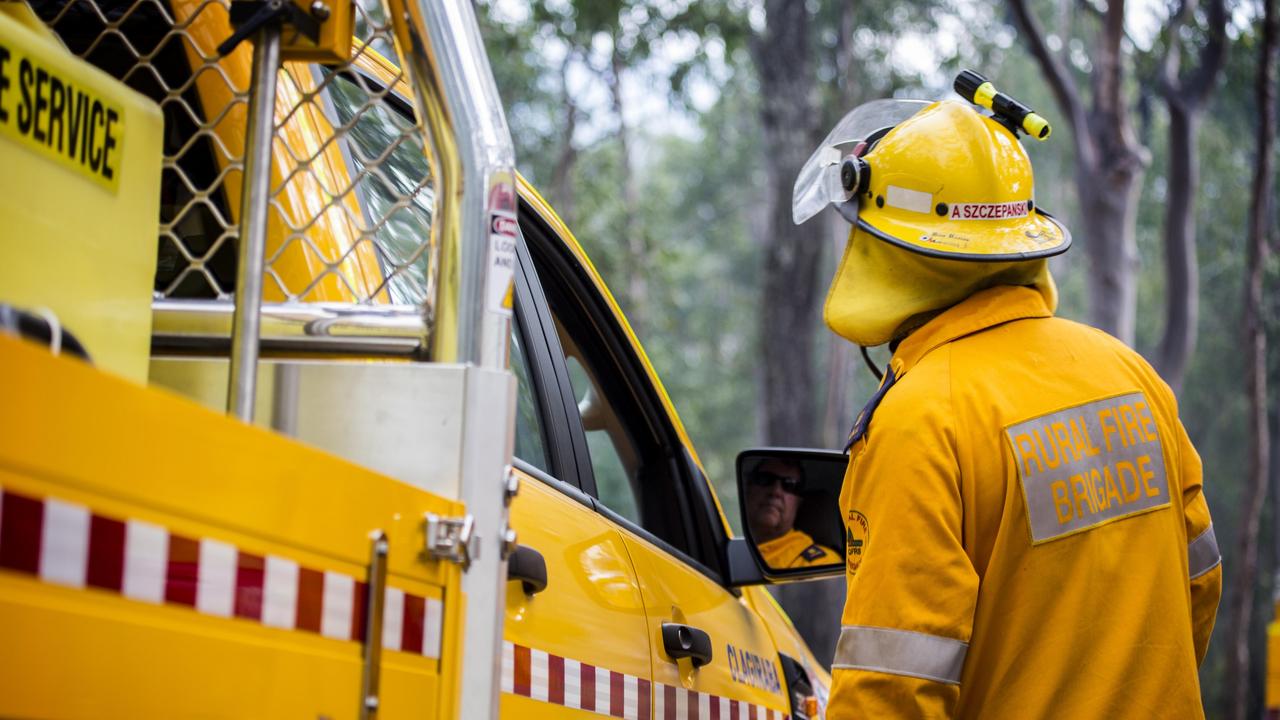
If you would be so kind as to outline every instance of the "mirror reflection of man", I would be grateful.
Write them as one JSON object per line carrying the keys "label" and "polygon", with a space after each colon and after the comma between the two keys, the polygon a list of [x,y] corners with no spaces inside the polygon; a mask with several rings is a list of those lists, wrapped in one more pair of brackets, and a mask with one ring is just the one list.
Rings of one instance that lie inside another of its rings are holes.
{"label": "mirror reflection of man", "polygon": [[764,560],[770,567],[779,569],[838,563],[842,560],[835,552],[818,544],[806,533],[794,527],[797,512],[804,501],[803,496],[805,481],[803,471],[798,463],[780,459],[765,459],[749,476],[746,493],[747,520],[754,540]]}

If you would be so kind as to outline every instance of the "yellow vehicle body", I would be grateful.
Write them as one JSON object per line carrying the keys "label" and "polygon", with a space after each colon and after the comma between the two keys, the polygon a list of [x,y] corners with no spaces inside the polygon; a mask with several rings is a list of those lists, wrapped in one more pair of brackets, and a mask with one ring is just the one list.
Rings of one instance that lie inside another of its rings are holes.
{"label": "yellow vehicle body", "polygon": [[[383,529],[389,540],[388,601],[409,619],[383,655],[381,717],[453,717],[460,620],[458,605],[460,570],[455,564],[422,561],[422,514],[457,515],[460,506],[262,430],[247,426],[157,389],[137,387],[69,358],[57,358],[31,343],[0,336],[0,374],[24,380],[10,388],[0,428],[0,625],[1,644],[0,715],[8,717],[356,717],[363,650],[354,618],[369,559],[371,529]],[[135,536],[161,538],[168,550],[148,554]],[[324,616],[336,608],[346,610],[346,620]],[[273,576],[294,580],[273,586]]]}
{"label": "yellow vehicle body", "polygon": [[[2,301],[49,310],[86,345],[94,366],[0,332],[0,373],[8,379],[0,430],[0,717],[358,717],[362,710],[373,532],[385,533],[388,545],[379,690],[380,717],[456,718],[461,646],[461,567],[424,554],[424,515],[461,516],[462,505],[231,418],[155,387],[143,387],[148,371],[162,128],[157,106],[65,51],[51,34],[0,12],[0,45],[7,91],[0,96],[0,156],[7,171],[0,178]],[[34,135],[33,103],[49,80],[55,77],[113,117],[110,136],[99,136],[97,162],[59,154],[56,143]],[[317,244],[294,253],[303,266],[326,241],[342,242],[341,223],[332,223]],[[314,121],[293,134],[321,143]],[[355,254],[355,268],[342,288],[362,287]]]}
{"label": "yellow vehicle body", "polygon": [[[1272,720],[1280,717],[1280,622],[1274,619],[1267,625],[1267,649],[1265,693],[1264,700],[1267,720]],[[1274,613],[1273,618],[1280,617],[1280,601],[1274,604]]]}
{"label": "yellow vehicle body", "polygon": [[[388,602],[403,615],[399,633],[383,652],[380,717],[456,717],[461,641],[460,567],[423,558],[423,513],[459,516],[462,506],[259,428],[231,421],[217,413],[222,394],[158,361],[151,365],[151,388],[139,387],[0,335],[0,373],[25,379],[0,417],[0,633],[0,715],[61,717],[356,717],[363,647],[353,616],[341,637],[341,621],[296,604],[332,578],[354,600],[368,573],[371,530],[385,530],[390,541]],[[518,470],[523,486],[510,511],[521,544],[541,549],[549,582],[545,592],[522,593],[519,581],[508,584],[500,712],[507,718],[684,717],[710,707],[773,719],[791,713],[777,653],[799,659],[823,698],[830,679],[771,596],[760,586],[730,592],[647,537],[618,524],[541,476]],[[265,301],[388,303],[384,277],[370,244],[360,242],[357,198],[331,192],[352,182],[330,119],[299,99],[319,88],[312,66],[287,62],[281,74],[272,186],[282,188],[270,213]],[[579,264],[623,332],[683,449],[701,470],[695,450],[662,383],[612,295],[577,240],[533,187],[521,177],[519,196],[553,231]],[[160,594],[125,590],[133,526],[169,539]],[[185,51],[193,63],[231,33],[220,4],[173,0],[174,19],[189,26]],[[204,107],[222,107],[249,80],[250,52],[245,45],[193,82]],[[694,624],[716,640],[712,661],[700,667],[664,654],[661,625],[670,622]],[[40,548],[32,565],[29,519],[33,512],[85,536],[69,556],[84,566],[73,572],[42,555],[66,559],[58,542]],[[222,172],[244,149],[244,109],[237,103],[212,128]],[[363,46],[351,64],[404,98],[413,95],[392,61]],[[295,586],[293,616],[268,613],[269,573],[283,568],[312,584]],[[101,570],[97,534],[122,525],[126,536],[124,569]],[[233,171],[223,183],[226,205],[237,213],[241,180]],[[153,249],[155,207],[130,211],[147,216],[139,235]],[[209,589],[189,565],[204,566],[204,552],[219,572]],[[715,521],[729,531],[719,500],[710,492]]]}

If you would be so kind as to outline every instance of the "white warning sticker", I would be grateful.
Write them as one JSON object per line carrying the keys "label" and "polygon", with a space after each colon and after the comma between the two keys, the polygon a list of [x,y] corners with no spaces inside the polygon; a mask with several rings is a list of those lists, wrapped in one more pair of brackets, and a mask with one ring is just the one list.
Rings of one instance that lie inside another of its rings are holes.
{"label": "white warning sticker", "polygon": [[1026,217],[1029,213],[1029,201],[1016,201],[1004,203],[958,203],[951,206],[948,216],[950,220],[996,220],[1010,218]]}
{"label": "white warning sticker", "polygon": [[516,216],[512,213],[495,211],[490,214],[490,230],[489,265],[486,283],[486,310],[502,314],[511,314],[513,306],[513,293],[514,273],[517,261],[516,245],[519,231]]}
{"label": "white warning sticker", "polygon": [[891,207],[903,209],[920,213],[931,213],[933,209],[933,194],[892,185],[888,185],[884,202]]}

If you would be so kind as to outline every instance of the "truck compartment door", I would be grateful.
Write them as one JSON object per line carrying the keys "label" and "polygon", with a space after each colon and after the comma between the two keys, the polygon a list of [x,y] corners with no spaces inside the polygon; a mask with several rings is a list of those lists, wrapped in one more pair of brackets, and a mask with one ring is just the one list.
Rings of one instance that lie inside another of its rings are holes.
{"label": "truck compartment door", "polygon": [[462,506],[264,430],[242,424],[159,390],[139,387],[32,344],[0,335],[0,377],[5,378],[5,410],[0,416],[0,638],[0,715],[8,717],[358,717],[361,710],[372,532],[385,532],[388,544],[380,659],[379,717],[451,718],[455,713],[460,621],[460,567],[424,557],[423,515],[460,516]]}

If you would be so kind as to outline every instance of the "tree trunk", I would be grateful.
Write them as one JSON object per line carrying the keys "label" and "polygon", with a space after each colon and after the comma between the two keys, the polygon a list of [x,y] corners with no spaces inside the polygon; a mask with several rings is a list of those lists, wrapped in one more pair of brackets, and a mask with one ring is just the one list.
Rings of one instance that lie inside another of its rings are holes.
{"label": "tree trunk", "polygon": [[1255,92],[1258,116],[1257,147],[1249,221],[1248,254],[1243,320],[1243,346],[1248,354],[1245,387],[1249,410],[1249,450],[1248,473],[1241,507],[1234,605],[1231,609],[1231,630],[1227,677],[1235,679],[1229,711],[1231,720],[1244,720],[1247,710],[1250,670],[1249,641],[1258,565],[1258,538],[1261,510],[1266,495],[1270,456],[1267,408],[1267,376],[1265,324],[1262,315],[1264,269],[1267,258],[1273,189],[1277,78],[1277,0],[1266,0],[1264,7],[1263,32]]}
{"label": "tree trunk", "polygon": [[1181,73],[1184,24],[1193,18],[1197,8],[1195,0],[1182,0],[1180,7],[1170,18],[1165,27],[1166,47],[1157,84],[1170,115],[1168,150],[1169,166],[1164,224],[1166,280],[1165,297],[1165,325],[1155,357],[1155,367],[1176,393],[1180,393],[1189,361],[1193,353],[1198,329],[1198,264],[1196,254],[1196,207],[1199,171],[1198,134],[1206,102],[1215,87],[1225,61],[1226,45],[1225,29],[1227,18],[1225,0],[1210,0],[1206,15],[1208,38],[1199,55],[1194,68],[1185,74]]}
{"label": "tree trunk", "polygon": [[578,109],[570,93],[568,85],[568,69],[574,55],[568,52],[560,67],[561,91],[565,112],[564,124],[561,134],[560,152],[553,170],[551,188],[556,208],[560,217],[568,227],[574,227],[574,213],[573,172],[578,156],[578,150],[573,141],[578,117]]}
{"label": "tree trunk", "polygon": [[1195,242],[1196,203],[1198,195],[1199,164],[1197,136],[1202,115],[1197,108],[1169,101],[1170,120],[1167,156],[1170,164],[1167,176],[1168,190],[1165,200],[1164,236],[1166,275],[1165,302],[1165,326],[1155,360],[1155,368],[1176,393],[1180,394],[1189,360],[1194,350],[1198,317],[1199,281]]}
{"label": "tree trunk", "polygon": [[617,47],[617,37],[615,33],[608,80],[614,111],[618,121],[617,138],[619,145],[623,207],[622,230],[622,241],[626,250],[626,313],[630,324],[637,335],[641,335],[646,322],[648,306],[648,287],[647,283],[648,249],[646,239],[637,221],[639,202],[630,155],[629,132],[625,116],[621,77],[624,66],[623,58]]}
{"label": "tree trunk", "polygon": [[760,326],[764,443],[780,445],[811,445],[817,441],[819,419],[815,374],[814,339],[819,327],[817,310],[820,294],[818,270],[824,244],[821,226],[796,227],[791,220],[792,187],[797,173],[818,139],[819,132],[810,51],[810,17],[804,3],[787,0],[766,0],[766,29],[751,41],[752,56],[760,80],[761,120],[765,144],[767,223],[762,262],[762,294],[759,318]]}
{"label": "tree trunk", "polygon": [[[762,291],[759,318],[763,442],[770,445],[811,446],[821,441],[819,395],[815,340],[822,327],[818,311],[826,278],[819,278],[820,263],[830,236],[827,224],[814,221],[797,228],[791,218],[792,189],[797,172],[821,137],[821,121],[811,62],[810,16],[805,3],[792,0],[765,0],[765,31],[751,40],[752,57],[760,82],[761,122],[765,143],[762,153],[766,167],[766,217],[762,263]],[[780,586],[775,593],[818,659],[828,665],[833,657],[845,597],[843,579]]]}
{"label": "tree trunk", "polygon": [[1169,103],[1169,190],[1165,197],[1165,332],[1156,351],[1156,369],[1176,393],[1181,393],[1188,363],[1196,346],[1196,329],[1199,316],[1199,265],[1196,260],[1196,192],[1199,181],[1199,144],[1196,139],[1202,114],[1174,102]]}
{"label": "tree trunk", "polygon": [[1028,8],[1027,0],[1008,0],[1016,25],[1046,79],[1059,109],[1071,127],[1075,156],[1075,175],[1084,237],[1080,238],[1090,263],[1089,315],[1091,324],[1133,345],[1136,310],[1136,276],[1138,261],[1135,234],[1138,195],[1148,154],[1134,136],[1129,118],[1130,110],[1123,93],[1125,58],[1120,46],[1124,36],[1125,6],[1123,0],[1113,0],[1106,5],[1102,29],[1089,53],[1094,66],[1090,74],[1093,88],[1090,108],[1086,108],[1071,71],[1048,47],[1043,30]]}
{"label": "tree trunk", "polygon": [[1090,270],[1088,278],[1090,293],[1089,314],[1090,324],[1111,334],[1127,344],[1133,345],[1136,313],[1136,281],[1139,262],[1135,232],[1138,194],[1142,177],[1141,166],[1135,163],[1127,167],[1113,162],[1097,171],[1078,163],[1076,173],[1077,192],[1085,237],[1083,246],[1089,260]]}

